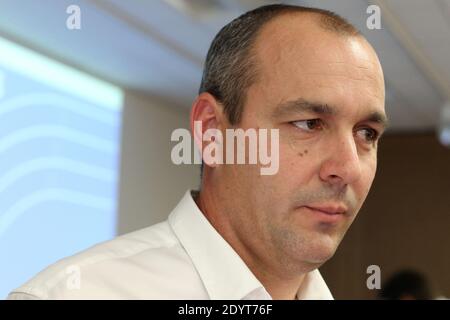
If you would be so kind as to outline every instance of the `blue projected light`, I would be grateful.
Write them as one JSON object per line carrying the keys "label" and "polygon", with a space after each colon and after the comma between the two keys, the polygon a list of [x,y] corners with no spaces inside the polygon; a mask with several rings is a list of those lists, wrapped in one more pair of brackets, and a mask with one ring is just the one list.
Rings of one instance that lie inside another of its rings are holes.
{"label": "blue projected light", "polygon": [[5,297],[13,289],[21,285],[45,267],[66,256],[71,255],[96,243],[112,238],[115,234],[121,116],[123,101],[123,93],[121,89],[28,50],[0,37],[0,298]]}

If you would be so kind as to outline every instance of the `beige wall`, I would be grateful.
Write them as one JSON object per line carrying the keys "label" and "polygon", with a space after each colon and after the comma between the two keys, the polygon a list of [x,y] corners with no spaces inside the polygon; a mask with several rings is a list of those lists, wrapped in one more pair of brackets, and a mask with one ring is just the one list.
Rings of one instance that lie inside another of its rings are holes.
{"label": "beige wall", "polygon": [[123,115],[122,134],[121,166],[119,196],[119,212],[118,233],[121,234],[141,228],[164,220],[188,188],[197,188],[199,181],[199,169],[197,165],[174,165],[171,161],[170,155],[172,146],[176,143],[170,140],[172,131],[176,128],[189,128],[189,110],[166,105],[151,97],[141,95],[134,92],[126,92]]}
{"label": "beige wall", "polygon": [[439,145],[434,135],[419,135],[389,136],[384,138],[379,148],[378,172],[371,191],[365,204],[334,257],[321,268],[321,272],[331,288],[335,298],[342,299],[358,298],[365,299],[373,298],[377,293],[366,288],[366,267],[373,264],[380,266],[382,282],[393,272],[401,268],[408,267],[423,271],[431,281],[434,288],[441,294],[450,297],[450,150]]}

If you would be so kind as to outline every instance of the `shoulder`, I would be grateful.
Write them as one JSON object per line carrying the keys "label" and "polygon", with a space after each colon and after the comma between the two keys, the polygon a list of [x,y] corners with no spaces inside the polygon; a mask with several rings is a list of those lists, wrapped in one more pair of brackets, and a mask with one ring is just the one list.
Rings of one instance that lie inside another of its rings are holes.
{"label": "shoulder", "polygon": [[168,297],[164,296],[164,288],[178,286],[183,277],[198,282],[197,275],[190,259],[174,234],[169,224],[165,221],[147,228],[127,234],[97,245],[73,256],[63,259],[48,267],[22,286],[12,292],[8,298],[17,299],[23,298],[30,299],[109,299],[170,298],[171,292],[167,292]]}

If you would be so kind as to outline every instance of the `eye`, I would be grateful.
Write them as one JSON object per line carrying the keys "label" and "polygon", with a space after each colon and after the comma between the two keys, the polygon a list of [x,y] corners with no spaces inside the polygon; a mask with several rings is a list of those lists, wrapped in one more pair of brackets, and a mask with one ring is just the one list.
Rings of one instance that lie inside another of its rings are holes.
{"label": "eye", "polygon": [[323,124],[320,119],[310,119],[306,120],[302,120],[290,122],[296,127],[305,131],[308,131],[319,130],[323,128]]}
{"label": "eye", "polygon": [[379,137],[379,134],[377,130],[370,128],[363,128],[359,130],[356,133],[362,137],[362,139],[368,143],[372,143],[377,141]]}

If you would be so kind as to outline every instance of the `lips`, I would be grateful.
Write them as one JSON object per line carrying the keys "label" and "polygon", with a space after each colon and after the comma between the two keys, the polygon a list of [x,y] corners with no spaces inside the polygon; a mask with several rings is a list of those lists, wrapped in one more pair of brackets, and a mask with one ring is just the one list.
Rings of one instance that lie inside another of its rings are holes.
{"label": "lips", "polygon": [[336,215],[343,214],[348,210],[344,205],[338,204],[329,204],[325,205],[312,205],[304,206],[310,209],[315,211],[319,211],[325,214],[332,215]]}
{"label": "lips", "polygon": [[330,225],[334,225],[338,223],[343,220],[346,216],[345,214],[347,210],[346,206],[338,205],[310,205],[306,206],[303,206],[304,213],[308,214],[308,216],[321,223],[329,224]]}
{"label": "lips", "polygon": [[316,221],[327,224],[334,225],[344,220],[348,211],[348,207],[341,203],[322,203],[320,204],[309,204],[303,207],[306,213]]}

